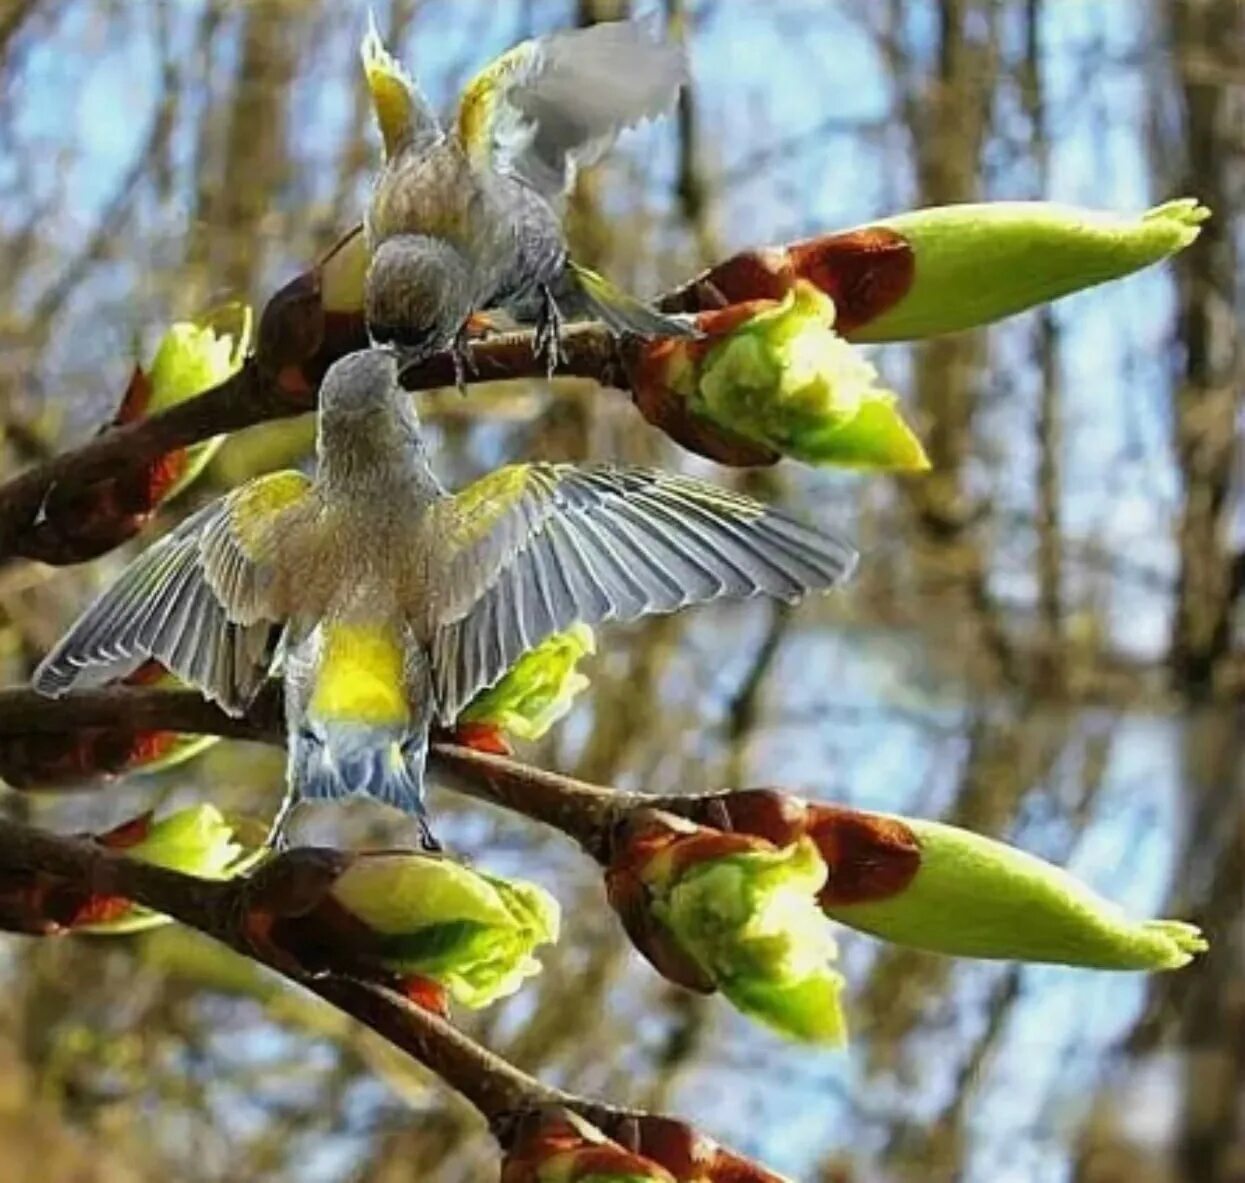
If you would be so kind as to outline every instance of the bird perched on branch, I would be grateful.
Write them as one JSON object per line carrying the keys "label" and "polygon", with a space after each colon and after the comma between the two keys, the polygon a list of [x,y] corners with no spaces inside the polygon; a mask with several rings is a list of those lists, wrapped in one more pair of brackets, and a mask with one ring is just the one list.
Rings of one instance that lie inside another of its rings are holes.
{"label": "bird perched on branch", "polygon": [[561,224],[561,205],[579,167],[601,157],[621,129],[664,112],[674,101],[687,73],[684,57],[677,45],[653,41],[639,24],[617,21],[522,42],[485,68],[464,88],[450,129],[443,129],[418,87],[384,47],[373,24],[361,45],[365,74],[384,145],[384,166],[376,181],[364,223],[371,259],[366,282],[366,314],[372,342],[396,344],[410,361],[453,346],[460,377],[467,319],[480,309],[501,307],[536,326],[536,346],[551,373],[560,357],[559,331],[563,315],[598,317],[616,332],[652,336],[694,336],[688,324],[662,315],[569,258]]}
{"label": "bird perched on branch", "polygon": [[749,498],[687,477],[642,468],[538,463],[504,467],[451,496],[434,477],[411,398],[400,386],[393,352],[375,348],[350,355],[333,365],[321,386],[316,479],[289,470],[256,478],[194,514],[141,555],[85,612],[35,672],[34,686],[48,696],[109,682],[154,659],[234,714],[242,713],[268,673],[273,644],[281,632],[289,749],[287,800],[367,794],[423,818],[424,765],[431,722],[452,726],[463,707],[544,639],[571,626],[673,611],[691,603],[765,595],[789,602],[839,583],[853,570],[855,555],[849,545]]}

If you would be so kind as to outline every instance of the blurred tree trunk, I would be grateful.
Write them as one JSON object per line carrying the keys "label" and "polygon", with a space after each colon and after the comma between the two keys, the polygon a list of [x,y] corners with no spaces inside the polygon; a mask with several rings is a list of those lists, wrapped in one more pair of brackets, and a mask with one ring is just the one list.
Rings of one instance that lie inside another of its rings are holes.
{"label": "blurred tree trunk", "polygon": [[1196,243],[1176,259],[1180,364],[1175,376],[1175,445],[1184,487],[1178,534],[1180,565],[1170,661],[1177,685],[1195,698],[1210,695],[1231,648],[1231,562],[1227,541],[1227,509],[1236,443],[1235,422],[1242,403],[1243,364],[1237,286],[1239,251],[1234,210],[1240,183],[1239,135],[1245,113],[1240,84],[1227,84],[1245,58],[1245,7],[1237,0],[1164,0],[1162,7],[1171,39],[1178,116],[1170,126],[1170,138],[1156,145],[1160,159],[1183,161],[1177,192],[1195,194],[1214,211]]}

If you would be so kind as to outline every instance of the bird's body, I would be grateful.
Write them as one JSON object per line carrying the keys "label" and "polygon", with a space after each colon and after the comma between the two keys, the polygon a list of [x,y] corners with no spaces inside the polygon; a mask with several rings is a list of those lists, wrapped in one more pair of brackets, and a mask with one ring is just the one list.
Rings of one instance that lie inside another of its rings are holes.
{"label": "bird's body", "polygon": [[319,798],[366,794],[421,816],[428,730],[435,721],[452,727],[462,709],[535,645],[572,625],[667,612],[691,603],[764,594],[791,601],[845,579],[855,560],[850,547],[749,498],[680,476],[640,468],[535,464],[503,467],[452,496],[435,479],[410,398],[397,385],[397,363],[389,350],[368,350],[345,357],[328,372],[321,393],[316,478],[289,471],[259,477],[197,512],[144,553],[90,606],[35,673],[35,687],[51,695],[124,677],[150,657],[236,714],[242,712],[267,675],[277,636],[283,657],[292,798]]}
{"label": "bird's body", "polygon": [[675,47],[651,41],[632,24],[620,22],[521,43],[484,70],[464,90],[452,127],[443,129],[416,86],[386,52],[373,28],[364,43],[364,64],[385,146],[385,163],[374,186],[364,225],[371,257],[366,294],[368,327],[374,341],[394,344],[416,359],[459,341],[470,316],[478,310],[501,307],[523,319],[535,319],[549,364],[556,360],[561,315],[597,314],[616,330],[651,335],[687,335],[687,325],[657,313],[568,258],[559,209],[579,163],[599,155],[622,127],[659,113],[672,102],[684,77],[683,57]]}

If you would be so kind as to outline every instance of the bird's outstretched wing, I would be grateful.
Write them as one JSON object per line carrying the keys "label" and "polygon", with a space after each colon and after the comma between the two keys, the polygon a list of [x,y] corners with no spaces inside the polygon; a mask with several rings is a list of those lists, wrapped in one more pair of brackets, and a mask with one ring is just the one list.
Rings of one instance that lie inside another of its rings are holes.
{"label": "bird's outstretched wing", "polygon": [[97,686],[126,676],[150,657],[232,713],[242,712],[267,672],[272,628],[285,617],[277,576],[276,549],[288,523],[288,514],[305,501],[311,482],[299,472],[283,471],[257,478],[200,510],[136,558],[117,580],[93,602],[36,670],[32,684],[39,692],[56,697],[75,687]]}
{"label": "bird's outstretched wing", "polygon": [[476,693],[498,680],[522,654],[550,635],[580,621],[589,624],[675,610],[691,603],[765,595],[792,602],[811,591],[828,589],[850,576],[857,555],[846,543],[745,496],[683,476],[645,469],[607,466],[581,467],[540,463],[502,468],[436,506],[434,527],[439,549],[430,589],[434,612],[431,655],[440,718],[449,723]]}
{"label": "bird's outstretched wing", "polygon": [[360,47],[366,82],[378,127],[381,133],[386,161],[408,148],[422,148],[441,137],[441,129],[435,113],[415,81],[384,46],[373,17],[369,14],[369,26]]}
{"label": "bird's outstretched wing", "polygon": [[576,167],[592,163],[607,150],[621,129],[667,111],[687,77],[686,59],[678,44],[653,40],[641,24],[622,20],[558,33],[521,43],[491,63],[472,79],[461,95],[455,123],[459,139],[472,162],[516,176],[552,200],[572,184]]}

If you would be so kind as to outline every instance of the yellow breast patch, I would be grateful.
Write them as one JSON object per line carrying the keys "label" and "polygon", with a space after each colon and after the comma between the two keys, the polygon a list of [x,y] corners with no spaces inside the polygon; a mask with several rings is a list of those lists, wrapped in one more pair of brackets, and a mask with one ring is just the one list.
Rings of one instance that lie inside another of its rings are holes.
{"label": "yellow breast patch", "polygon": [[309,710],[318,718],[382,725],[400,724],[409,717],[404,674],[404,651],[399,639],[390,626],[326,625],[323,646],[313,694]]}

